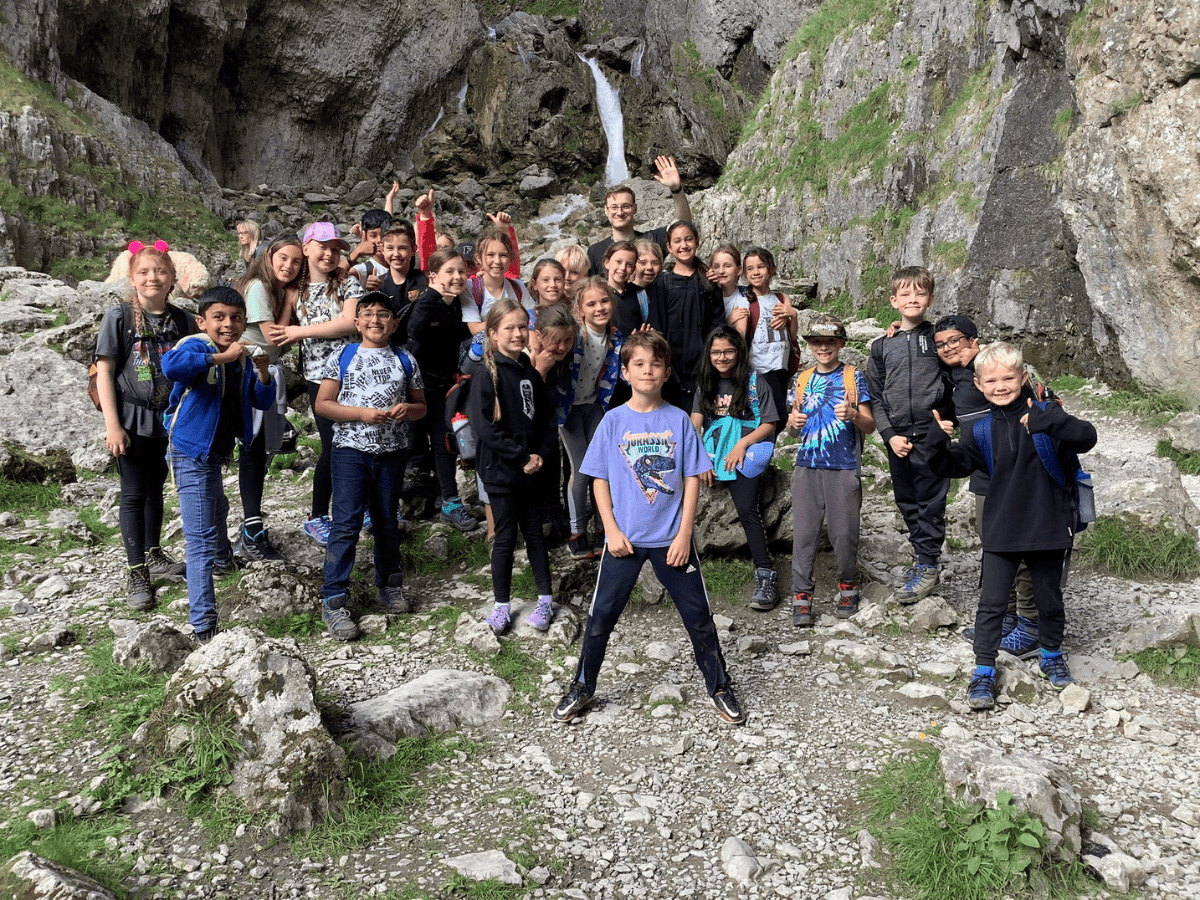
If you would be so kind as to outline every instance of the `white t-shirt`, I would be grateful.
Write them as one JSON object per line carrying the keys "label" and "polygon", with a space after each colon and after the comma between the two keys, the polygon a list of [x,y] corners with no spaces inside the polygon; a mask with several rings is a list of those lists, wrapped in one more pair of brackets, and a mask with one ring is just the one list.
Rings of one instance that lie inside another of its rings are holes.
{"label": "white t-shirt", "polygon": [[595,334],[586,324],[583,329],[583,350],[574,400],[574,405],[585,405],[595,402],[598,392],[597,382],[605,360],[607,345],[607,334]]}
{"label": "white t-shirt", "polygon": [[[305,326],[329,322],[341,316],[343,303],[350,298],[357,300],[363,293],[362,287],[354,278],[345,278],[340,284],[335,297],[327,294],[327,282],[309,284],[307,294],[298,299],[296,312],[299,323]],[[334,338],[306,338],[301,341],[302,369],[305,380],[318,383],[322,378],[326,362],[332,354],[337,353],[349,342],[349,337]]]}
{"label": "white t-shirt", "polygon": [[[744,308],[748,305],[746,301],[745,288],[739,285],[737,289],[731,296],[723,296],[723,300],[726,320],[728,320],[734,309],[737,308]],[[742,301],[741,306],[739,307],[739,301]]]}
{"label": "white t-shirt", "polygon": [[[482,305],[477,304],[470,283],[460,296],[460,301],[463,321],[469,323],[482,323],[491,307],[498,299],[507,298],[516,302],[528,310],[534,309],[535,302],[522,282],[506,279],[504,288],[500,296],[492,295],[486,287],[482,287],[483,300]],[[514,291],[514,282],[517,287]]]}
{"label": "white t-shirt", "polygon": [[[340,352],[329,357],[322,373],[323,378],[342,382],[336,399],[341,405],[385,410],[408,399],[409,388],[425,389],[419,367],[412,355],[400,350],[407,358],[413,374],[410,385],[396,350],[390,347],[368,348],[360,346],[348,363],[345,378],[340,371]],[[370,424],[360,421],[334,422],[334,445],[374,454],[379,454],[408,448],[411,443],[411,422],[390,420],[381,424]]]}
{"label": "white t-shirt", "polygon": [[[778,370],[786,370],[788,364],[789,346],[788,330],[772,329],[770,323],[775,306],[780,302],[779,294],[773,293],[767,296],[759,298],[759,316],[754,335],[748,335],[750,361],[751,367],[756,373],[762,374]],[[736,298],[732,308],[749,308],[750,304],[746,296]]]}

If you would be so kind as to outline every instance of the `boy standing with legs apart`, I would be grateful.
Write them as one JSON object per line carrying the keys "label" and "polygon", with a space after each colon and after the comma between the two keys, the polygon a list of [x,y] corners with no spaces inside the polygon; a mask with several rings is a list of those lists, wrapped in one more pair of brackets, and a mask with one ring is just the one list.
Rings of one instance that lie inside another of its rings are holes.
{"label": "boy standing with legs apart", "polygon": [[593,488],[606,539],[574,681],[552,714],[557,721],[568,721],[590,706],[609,637],[625,607],[643,565],[648,559],[673,600],[691,639],[695,657],[721,720],[741,725],[746,718],[732,692],[692,537],[699,490],[699,475],[713,467],[686,412],[662,401],[662,388],[670,374],[670,347],[660,333],[647,331],[631,334],[621,350],[622,374],[633,391],[629,402],[606,413],[588,449],[580,470],[595,479]]}
{"label": "boy standing with legs apart", "polygon": [[938,568],[945,529],[944,518],[949,480],[912,461],[911,450],[934,425],[929,411],[943,404],[944,382],[934,344],[934,327],[923,317],[933,301],[934,278],[923,266],[899,269],[892,277],[891,305],[902,315],[901,329],[891,337],[879,337],[871,346],[867,378],[874,405],[874,417],[881,436],[886,443],[895,500],[908,529],[915,562],[894,597],[903,604],[915,603],[931,593],[938,583]]}
{"label": "boy standing with legs apart", "polygon": [[[1020,350],[1004,342],[988,346],[975,357],[976,383],[990,405],[990,415],[963,429],[961,443],[952,443],[941,428],[930,429],[918,450],[932,470],[947,477],[963,477],[977,470],[990,471],[987,498],[983,506],[982,588],[977,612],[974,645],[976,666],[968,691],[968,704],[975,709],[991,709],[996,701],[995,667],[1009,596],[1020,562],[1027,564],[1039,613],[1040,672],[1059,691],[1074,681],[1060,649],[1066,620],[1061,590],[1077,523],[1073,489],[1075,455],[1092,449],[1098,437],[1092,424],[1069,415],[1053,402],[1036,402],[1022,392],[1027,379]],[[1065,476],[1066,484],[1058,484],[1045,459]]]}
{"label": "boy standing with legs apart", "polygon": [[369,511],[373,523],[376,605],[387,614],[409,613],[412,602],[404,592],[399,553],[400,535],[397,514],[411,432],[408,422],[426,415],[422,377],[414,358],[406,350],[390,347],[389,340],[397,322],[388,296],[375,290],[361,297],[356,308],[355,321],[362,340],[329,357],[316,400],[316,412],[335,422],[331,466],[333,476],[332,523],[325,560],[321,615],[332,637],[345,641],[357,637],[358,631],[347,610],[349,584],[365,511]]}
{"label": "boy standing with legs apart", "polygon": [[214,564],[232,565],[232,547],[227,535],[228,501],[223,488],[221,470],[230,457],[237,436],[248,446],[253,436],[253,409],[266,410],[275,402],[276,388],[269,374],[269,357],[258,351],[249,362],[247,346],[239,342],[246,325],[246,309],[243,297],[230,287],[218,285],[200,297],[196,322],[202,334],[186,337],[161,358],[163,373],[174,383],[164,421],[171,437],[168,453],[178,493],[187,551],[187,580],[193,640],[204,645],[217,633],[217,613],[213,583]]}
{"label": "boy standing with legs apart", "polygon": [[825,314],[814,320],[804,338],[816,360],[816,367],[797,373],[788,423],[788,434],[801,437],[792,479],[794,531],[793,554],[793,626],[813,626],[813,587],[812,574],[822,519],[826,521],[837,562],[839,598],[837,617],[846,619],[858,612],[859,594],[857,555],[860,531],[862,438],[874,429],[871,395],[862,373],[840,362],[839,354],[847,339],[843,322]]}

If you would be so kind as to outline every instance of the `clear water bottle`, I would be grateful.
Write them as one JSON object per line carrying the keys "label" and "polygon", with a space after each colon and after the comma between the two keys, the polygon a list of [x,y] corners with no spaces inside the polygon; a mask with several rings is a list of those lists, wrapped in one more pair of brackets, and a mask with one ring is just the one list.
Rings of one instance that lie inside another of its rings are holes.
{"label": "clear water bottle", "polygon": [[451,424],[461,459],[465,461],[473,461],[476,456],[476,439],[467,416],[460,412],[452,417]]}

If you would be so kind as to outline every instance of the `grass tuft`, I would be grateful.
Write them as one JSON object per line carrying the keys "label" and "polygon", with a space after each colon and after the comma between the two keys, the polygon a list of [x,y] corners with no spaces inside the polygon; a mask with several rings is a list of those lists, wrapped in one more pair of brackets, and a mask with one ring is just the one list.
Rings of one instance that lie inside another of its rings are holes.
{"label": "grass tuft", "polygon": [[1200,648],[1192,647],[1180,647],[1172,649],[1148,648],[1134,653],[1121,655],[1122,660],[1132,659],[1138,666],[1139,670],[1156,682],[1162,684],[1171,684],[1193,689],[1200,688]]}
{"label": "grass tuft", "polygon": [[710,598],[732,604],[739,603],[748,593],[754,582],[754,565],[742,559],[726,557],[703,558],[702,565],[705,584]]}
{"label": "grass tuft", "polygon": [[1173,461],[1181,474],[1192,475],[1200,475],[1200,453],[1180,450],[1176,449],[1168,439],[1158,441],[1156,448],[1156,456],[1169,459]]}
{"label": "grass tuft", "polygon": [[1102,516],[1081,535],[1077,543],[1078,550],[1092,565],[1123,578],[1136,580],[1157,579],[1172,581],[1188,581],[1200,574],[1200,554],[1192,537],[1166,528],[1148,528],[1131,515]]}
{"label": "grass tuft", "polygon": [[[110,814],[78,820],[59,809],[60,823],[50,830],[41,830],[23,817],[16,818],[0,830],[0,859],[9,860],[18,853],[28,850],[100,882],[119,896],[126,896],[122,880],[131,875],[135,856],[121,857],[107,849],[106,839],[119,837],[128,831],[127,821]],[[1,880],[5,877],[0,874],[0,883],[5,887],[17,887]]]}

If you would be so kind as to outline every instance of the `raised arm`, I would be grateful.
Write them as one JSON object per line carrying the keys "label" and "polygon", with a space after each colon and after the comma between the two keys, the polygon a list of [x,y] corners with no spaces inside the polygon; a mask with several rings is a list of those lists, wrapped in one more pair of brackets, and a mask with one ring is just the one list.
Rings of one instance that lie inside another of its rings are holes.
{"label": "raised arm", "polygon": [[654,179],[668,188],[673,197],[675,220],[691,221],[692,215],[688,198],[682,187],[681,177],[674,158],[670,156],[663,155],[656,158],[655,163],[657,170]]}

